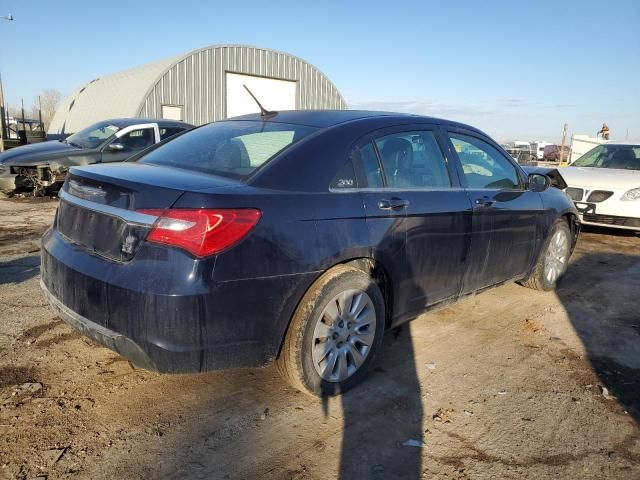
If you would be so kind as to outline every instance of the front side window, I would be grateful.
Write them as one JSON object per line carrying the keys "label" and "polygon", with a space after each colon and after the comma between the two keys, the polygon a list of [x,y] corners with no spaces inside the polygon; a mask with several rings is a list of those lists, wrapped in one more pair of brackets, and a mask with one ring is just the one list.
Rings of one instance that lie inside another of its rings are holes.
{"label": "front side window", "polygon": [[494,189],[516,189],[520,187],[520,181],[515,167],[494,147],[488,143],[475,137],[460,134],[450,133],[449,135],[452,143],[462,164],[463,171],[469,188]]}
{"label": "front side window", "polygon": [[171,166],[188,170],[237,178],[246,178],[282,151],[301,139],[314,132],[317,128],[299,125],[254,121],[227,121],[213,123],[186,133],[148,153],[139,160],[143,163]]}
{"label": "front side window", "polygon": [[129,132],[114,140],[114,143],[118,143],[122,145],[125,152],[137,152],[149,147],[155,143],[154,128],[141,128]]}
{"label": "front side window", "polygon": [[640,170],[640,146],[626,145],[611,145],[599,145],[577,159],[571,166],[584,167],[636,170]]}
{"label": "front side window", "polygon": [[451,187],[451,183],[444,158],[433,133],[429,131],[399,132],[375,140],[382,161],[388,188],[410,189]]}

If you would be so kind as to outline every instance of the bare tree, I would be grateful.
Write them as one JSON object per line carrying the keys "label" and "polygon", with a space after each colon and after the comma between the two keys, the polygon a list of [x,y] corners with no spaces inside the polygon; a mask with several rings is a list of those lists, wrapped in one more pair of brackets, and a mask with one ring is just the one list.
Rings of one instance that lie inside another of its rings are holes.
{"label": "bare tree", "polygon": [[7,112],[8,116],[16,118],[21,118],[21,108],[19,107],[11,106],[7,106]]}
{"label": "bare tree", "polygon": [[[42,119],[46,127],[48,127],[62,99],[62,94],[58,90],[52,89],[45,89],[40,95],[40,102],[42,110]],[[34,103],[37,109],[38,99],[36,98]]]}

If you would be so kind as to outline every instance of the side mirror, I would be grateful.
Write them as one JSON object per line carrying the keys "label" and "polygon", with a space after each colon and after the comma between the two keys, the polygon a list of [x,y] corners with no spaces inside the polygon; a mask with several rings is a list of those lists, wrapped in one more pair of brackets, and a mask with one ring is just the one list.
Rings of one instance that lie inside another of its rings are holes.
{"label": "side mirror", "polygon": [[107,150],[111,151],[112,152],[116,152],[123,151],[125,148],[122,144],[118,143],[112,143],[108,145]]}
{"label": "side mirror", "polygon": [[546,190],[550,185],[550,180],[548,176],[541,174],[533,173],[528,176],[528,190],[536,192],[541,192]]}

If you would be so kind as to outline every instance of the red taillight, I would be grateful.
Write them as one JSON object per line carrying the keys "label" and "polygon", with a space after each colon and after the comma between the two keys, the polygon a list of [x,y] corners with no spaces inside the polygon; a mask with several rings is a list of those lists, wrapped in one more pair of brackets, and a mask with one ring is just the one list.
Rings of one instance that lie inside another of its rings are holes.
{"label": "red taillight", "polygon": [[170,209],[164,210],[144,209],[139,212],[159,217],[147,237],[147,241],[151,242],[179,247],[184,249],[196,256],[203,257],[218,253],[232,246],[244,238],[257,223],[261,216],[261,211],[254,209]]}

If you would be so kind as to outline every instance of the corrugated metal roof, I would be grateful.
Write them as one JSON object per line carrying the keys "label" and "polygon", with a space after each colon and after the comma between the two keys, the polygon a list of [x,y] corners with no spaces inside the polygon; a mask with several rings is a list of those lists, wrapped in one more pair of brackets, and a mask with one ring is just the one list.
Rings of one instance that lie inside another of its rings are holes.
{"label": "corrugated metal roof", "polygon": [[49,134],[70,133],[76,132],[89,125],[108,118],[127,117],[136,117],[140,107],[151,85],[155,84],[162,73],[184,56],[180,55],[121,72],[116,73],[96,79],[79,88],[66,98],[56,112],[48,128]]}
{"label": "corrugated metal roof", "polygon": [[226,72],[245,74],[293,81],[297,81],[296,98],[296,108],[305,110],[312,109],[346,109],[346,103],[334,84],[317,68],[296,56],[275,50],[249,46],[235,45],[217,45],[196,50],[186,55],[169,68],[161,77],[149,92],[138,116],[145,117],[161,117],[161,105],[184,105],[184,121],[198,125],[227,118],[226,106],[225,77]]}
{"label": "corrugated metal roof", "polygon": [[56,113],[48,129],[50,134],[73,133],[91,124],[108,118],[123,117],[160,117],[162,104],[178,104],[184,106],[185,121],[198,125],[226,118],[226,105],[224,72],[232,72],[298,81],[296,109],[343,109],[347,106],[338,90],[322,72],[298,57],[270,49],[238,45],[216,45],[195,50],[185,54],[129,70],[112,74],[92,81],[66,98]]}

